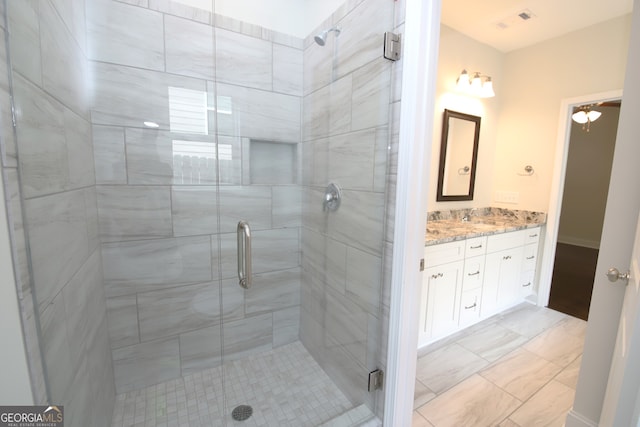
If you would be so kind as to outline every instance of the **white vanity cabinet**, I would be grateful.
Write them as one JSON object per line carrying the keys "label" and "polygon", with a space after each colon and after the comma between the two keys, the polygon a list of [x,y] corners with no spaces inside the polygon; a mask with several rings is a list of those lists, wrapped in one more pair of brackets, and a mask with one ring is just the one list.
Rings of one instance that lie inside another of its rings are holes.
{"label": "white vanity cabinet", "polygon": [[534,288],[539,247],[540,228],[533,228],[535,229],[526,230],[525,239],[525,243],[522,264],[520,282],[520,295],[522,299],[530,295],[534,292]]}
{"label": "white vanity cabinet", "polygon": [[429,246],[425,247],[425,267],[420,305],[419,347],[423,346],[499,312],[516,304],[533,292],[538,253],[538,243],[540,228],[527,229]]}
{"label": "white vanity cabinet", "polygon": [[426,247],[425,252],[425,269],[423,276],[420,310],[419,345],[421,346],[439,337],[444,336],[458,329],[459,310],[464,264],[465,241],[457,241]]}

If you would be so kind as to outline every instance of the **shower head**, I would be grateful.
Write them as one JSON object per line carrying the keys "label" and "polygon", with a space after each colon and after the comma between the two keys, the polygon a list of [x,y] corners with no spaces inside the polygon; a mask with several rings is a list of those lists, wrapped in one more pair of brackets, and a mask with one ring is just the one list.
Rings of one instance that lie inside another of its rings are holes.
{"label": "shower head", "polygon": [[332,27],[334,28],[327,29],[318,34],[314,37],[315,42],[320,46],[324,46],[326,42],[326,40],[328,33],[332,32],[332,31],[336,33],[336,37],[339,36],[341,30],[337,27]]}

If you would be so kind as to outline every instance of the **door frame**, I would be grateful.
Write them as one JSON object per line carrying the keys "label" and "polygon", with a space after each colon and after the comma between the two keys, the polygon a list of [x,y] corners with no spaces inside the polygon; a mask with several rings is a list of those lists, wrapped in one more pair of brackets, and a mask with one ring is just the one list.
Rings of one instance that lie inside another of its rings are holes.
{"label": "door frame", "polygon": [[415,232],[425,229],[429,188],[428,178],[431,153],[431,142],[435,117],[435,98],[440,30],[441,0],[406,0],[406,17],[403,38],[401,111],[400,115],[395,219],[391,285],[389,290],[390,298],[388,332],[388,341],[383,424],[385,427],[410,426],[412,422],[418,338],[419,304],[422,276],[419,266],[424,254],[424,232]]}
{"label": "door frame", "polygon": [[540,272],[540,278],[538,282],[538,290],[537,305],[546,307],[549,302],[559,227],[564,190],[571,132],[571,116],[574,107],[585,104],[622,99],[623,92],[621,88],[608,91],[564,99],[561,102],[558,124],[558,131],[554,164],[548,208]]}

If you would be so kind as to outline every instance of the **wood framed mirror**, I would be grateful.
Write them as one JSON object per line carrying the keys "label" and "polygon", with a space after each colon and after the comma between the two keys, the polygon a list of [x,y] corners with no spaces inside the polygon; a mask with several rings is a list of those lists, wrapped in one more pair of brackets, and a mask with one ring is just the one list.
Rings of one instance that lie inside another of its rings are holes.
{"label": "wood framed mirror", "polygon": [[444,109],[437,193],[436,201],[458,201],[473,200],[479,140],[481,117]]}

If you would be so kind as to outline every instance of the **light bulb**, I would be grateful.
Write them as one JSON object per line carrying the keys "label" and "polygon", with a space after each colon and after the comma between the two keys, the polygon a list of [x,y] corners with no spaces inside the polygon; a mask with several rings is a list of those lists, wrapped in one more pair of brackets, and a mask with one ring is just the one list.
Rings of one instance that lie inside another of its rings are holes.
{"label": "light bulb", "polygon": [[481,97],[486,97],[486,98],[495,96],[495,91],[494,93],[491,77],[487,77],[487,80],[482,84]]}
{"label": "light bulb", "polygon": [[602,113],[598,111],[592,110],[586,114],[588,118],[588,120],[592,122],[596,120],[600,117]]}
{"label": "light bulb", "polygon": [[572,115],[572,119],[576,122],[580,124],[586,124],[589,119],[586,112],[584,110],[580,110]]}
{"label": "light bulb", "polygon": [[466,70],[462,70],[462,71],[456,82],[456,87],[457,85],[458,89],[465,90],[469,87],[470,83],[469,78],[469,76]]}

